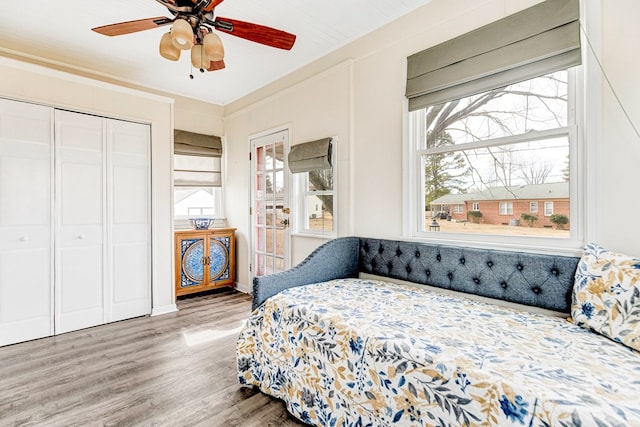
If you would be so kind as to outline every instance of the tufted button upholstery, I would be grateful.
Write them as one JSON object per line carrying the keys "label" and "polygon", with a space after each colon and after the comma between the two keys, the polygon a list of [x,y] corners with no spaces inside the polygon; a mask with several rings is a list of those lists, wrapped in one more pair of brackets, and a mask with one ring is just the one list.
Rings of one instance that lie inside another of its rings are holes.
{"label": "tufted button upholstery", "polygon": [[569,312],[571,291],[573,286],[573,279],[579,258],[508,251],[502,251],[380,239],[360,238],[359,270],[363,272],[459,291],[565,312]]}

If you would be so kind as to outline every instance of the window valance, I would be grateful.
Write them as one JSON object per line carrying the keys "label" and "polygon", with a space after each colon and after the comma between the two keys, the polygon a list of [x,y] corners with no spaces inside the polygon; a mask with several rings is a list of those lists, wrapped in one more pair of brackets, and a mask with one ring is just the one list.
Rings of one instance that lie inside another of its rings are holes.
{"label": "window valance", "polygon": [[332,146],[332,138],[325,138],[317,140],[303,143],[292,146],[287,159],[289,168],[292,173],[300,173],[331,168]]}
{"label": "window valance", "polygon": [[548,0],[460,36],[407,57],[407,78],[406,93],[411,111],[493,89],[576,65],[581,64],[579,18],[579,0]]}
{"label": "window valance", "polygon": [[221,138],[217,136],[200,134],[182,130],[174,130],[174,154],[195,156],[214,157],[222,157],[222,145]]}

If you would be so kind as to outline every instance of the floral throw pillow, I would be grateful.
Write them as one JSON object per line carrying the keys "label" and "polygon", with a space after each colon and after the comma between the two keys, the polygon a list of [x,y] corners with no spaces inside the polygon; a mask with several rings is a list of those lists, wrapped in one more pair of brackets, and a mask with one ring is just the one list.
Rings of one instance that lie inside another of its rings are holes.
{"label": "floral throw pillow", "polygon": [[584,248],[584,252],[578,265],[576,273],[572,299],[572,319],[578,325],[590,329],[636,350],[640,351],[640,259],[609,251],[595,244],[589,244]]}

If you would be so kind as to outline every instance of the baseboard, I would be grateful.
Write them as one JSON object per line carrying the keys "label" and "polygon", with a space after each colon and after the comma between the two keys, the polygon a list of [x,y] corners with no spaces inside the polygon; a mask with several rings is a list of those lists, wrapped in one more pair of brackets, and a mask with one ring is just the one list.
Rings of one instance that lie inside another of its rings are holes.
{"label": "baseboard", "polygon": [[152,308],[151,316],[156,316],[178,311],[176,304],[171,304],[169,305],[162,306],[160,307],[156,307]]}
{"label": "baseboard", "polygon": [[241,292],[251,295],[252,294],[252,290],[250,286],[247,285],[242,283],[236,282],[236,289]]}

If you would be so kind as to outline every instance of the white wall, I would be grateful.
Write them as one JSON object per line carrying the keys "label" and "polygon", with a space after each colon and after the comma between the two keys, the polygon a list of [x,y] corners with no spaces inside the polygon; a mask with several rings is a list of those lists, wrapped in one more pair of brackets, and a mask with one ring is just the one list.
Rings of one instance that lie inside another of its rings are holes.
{"label": "white wall", "polygon": [[[338,209],[339,235],[355,235],[390,238],[402,238],[402,143],[405,130],[403,119],[406,56],[535,4],[538,0],[434,0],[422,8],[246,97],[225,107],[225,129],[233,171],[229,171],[227,190],[229,220],[241,237],[238,265],[239,280],[248,281],[249,185],[248,137],[253,133],[292,123],[292,144],[334,134],[339,136],[341,166],[338,187],[341,202]],[[631,131],[609,91],[603,90],[602,136],[596,139],[588,174],[592,186],[588,190],[592,201],[587,216],[591,226],[584,240],[598,242],[614,250],[640,255],[640,228],[637,223],[640,207],[633,172],[640,163],[640,140]],[[640,2],[633,0],[603,0],[602,35],[604,67],[636,124],[640,125],[640,89],[638,83],[640,60],[629,50],[630,40],[640,40],[640,29],[632,20],[640,14]],[[293,265],[302,259],[323,241],[303,238],[293,238]]]}
{"label": "white wall", "polygon": [[[640,165],[640,138],[637,133],[640,126],[640,58],[637,54],[640,37],[640,29],[635,18],[640,17],[640,2],[633,0],[602,0],[602,63],[611,86],[603,78],[602,91],[602,110],[603,116],[601,137],[598,144],[596,163],[597,194],[595,230],[593,240],[613,249],[640,257],[640,199],[638,187],[638,169]],[[621,105],[637,128],[634,130],[627,119]],[[616,100],[613,89],[619,98],[621,104]]]}
{"label": "white wall", "polygon": [[172,250],[173,246],[171,208],[171,181],[173,100],[83,78],[14,60],[0,57],[0,96],[83,112],[118,118],[150,123],[151,131],[152,198],[151,202],[153,234],[152,239],[152,305],[154,314],[175,310]]}
{"label": "white wall", "polygon": [[[229,226],[237,228],[237,268],[239,289],[249,290],[250,278],[248,267],[249,263],[249,214],[250,164],[248,155],[250,150],[250,137],[265,131],[290,128],[289,140],[291,145],[330,136],[336,136],[337,164],[338,173],[347,179],[349,172],[349,134],[351,63],[346,61],[317,74],[311,78],[262,101],[251,105],[229,114],[225,118],[225,134],[227,142],[227,166],[225,190],[226,210]],[[292,263],[296,265],[301,259],[299,254],[305,255],[321,241],[312,237],[311,244],[304,238],[292,237]],[[341,210],[341,219],[338,225],[340,234],[348,233],[349,210]],[[349,198],[349,188],[344,186],[339,189],[339,205],[348,204]],[[295,215],[292,205],[292,217]]]}

